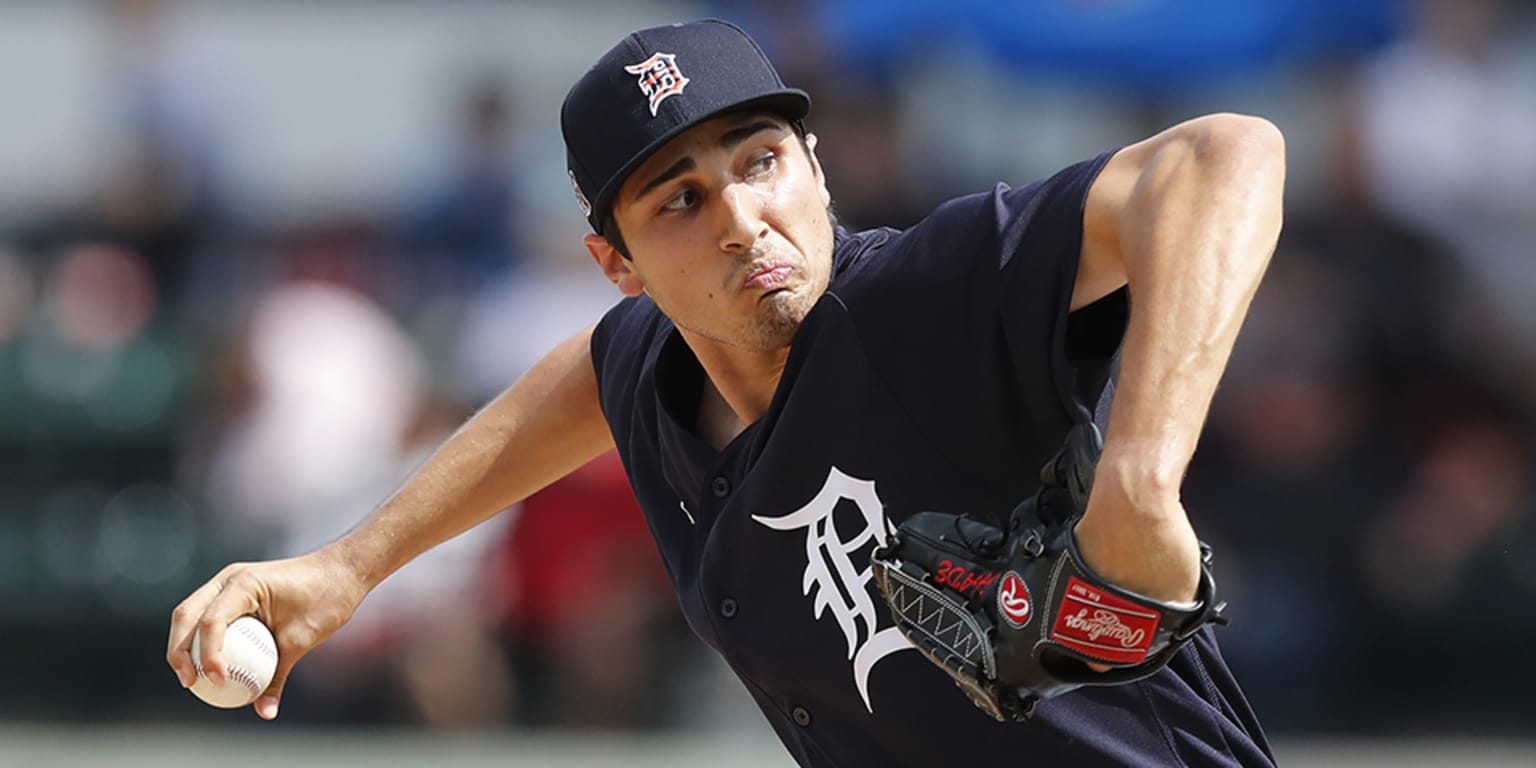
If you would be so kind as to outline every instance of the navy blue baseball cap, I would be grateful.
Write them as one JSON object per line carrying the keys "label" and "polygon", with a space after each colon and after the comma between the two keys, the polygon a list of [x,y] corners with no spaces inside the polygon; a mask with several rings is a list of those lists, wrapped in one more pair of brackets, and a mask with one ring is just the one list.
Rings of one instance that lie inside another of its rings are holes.
{"label": "navy blue baseball cap", "polygon": [[607,52],[569,91],[561,108],[561,126],[566,146],[568,169],[580,207],[594,231],[598,232],[616,194],[629,175],[662,145],[699,123],[728,112],[761,109],[798,122],[810,111],[810,98],[804,91],[787,87],[757,44],[736,25],[715,19],[637,30]]}

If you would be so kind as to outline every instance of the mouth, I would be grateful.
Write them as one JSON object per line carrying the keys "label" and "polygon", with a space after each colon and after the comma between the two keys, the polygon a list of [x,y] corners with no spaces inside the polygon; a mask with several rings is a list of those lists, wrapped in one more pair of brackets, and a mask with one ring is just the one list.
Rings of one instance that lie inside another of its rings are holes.
{"label": "mouth", "polygon": [[744,276],[742,287],[746,290],[752,291],[756,290],[770,292],[786,288],[793,274],[793,267],[787,264],[775,262],[766,262],[753,265]]}

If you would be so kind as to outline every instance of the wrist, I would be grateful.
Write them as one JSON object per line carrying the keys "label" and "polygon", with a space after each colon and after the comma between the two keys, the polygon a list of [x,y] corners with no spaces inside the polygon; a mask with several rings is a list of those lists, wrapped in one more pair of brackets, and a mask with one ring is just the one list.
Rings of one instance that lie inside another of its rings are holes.
{"label": "wrist", "polygon": [[1121,442],[1106,445],[1094,474],[1093,501],[1089,506],[1113,510],[1117,516],[1133,517],[1141,520],[1185,519],[1181,500],[1181,487],[1188,464],[1188,456],[1164,445],[1130,444]]}
{"label": "wrist", "polygon": [[1129,591],[1164,602],[1180,604],[1189,602],[1197,596],[1200,572],[1200,544],[1186,517],[1149,520],[1112,519],[1085,515],[1076,525],[1073,533],[1078,552],[1085,564],[1102,579]]}
{"label": "wrist", "polygon": [[368,546],[367,542],[359,539],[357,532],[352,532],[316,550],[314,555],[326,561],[345,579],[356,585],[363,594],[370,592],[387,576],[389,571],[381,565],[382,557],[375,547]]}

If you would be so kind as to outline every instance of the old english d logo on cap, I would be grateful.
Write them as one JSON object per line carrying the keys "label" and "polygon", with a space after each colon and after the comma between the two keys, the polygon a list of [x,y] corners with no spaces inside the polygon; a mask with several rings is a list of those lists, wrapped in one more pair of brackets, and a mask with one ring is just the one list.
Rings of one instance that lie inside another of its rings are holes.
{"label": "old english d logo on cap", "polygon": [[643,62],[625,67],[625,71],[639,76],[638,86],[644,95],[648,97],[650,113],[653,117],[657,115],[661,102],[667,98],[681,93],[690,81],[679,69],[676,54],[657,52]]}

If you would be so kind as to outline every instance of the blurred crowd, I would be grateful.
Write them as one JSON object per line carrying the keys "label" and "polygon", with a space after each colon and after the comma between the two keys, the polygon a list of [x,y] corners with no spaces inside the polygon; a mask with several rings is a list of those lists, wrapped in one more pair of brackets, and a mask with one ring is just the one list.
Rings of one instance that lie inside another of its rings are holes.
{"label": "blurred crowd", "polygon": [[[943,197],[1003,180],[1019,184],[1208,108],[1256,110],[1295,132],[1286,229],[1226,376],[1184,493],[1199,530],[1218,552],[1218,573],[1234,622],[1220,638],[1265,723],[1277,733],[1521,731],[1536,713],[1536,661],[1522,650],[1536,614],[1536,41],[1531,4],[1496,0],[1411,0],[1383,40],[1195,96],[1106,87],[1073,94],[972,61],[951,70],[992,84],[967,131],[990,120],[998,141],[934,127],[933,105],[946,94],[922,50],[910,61],[865,68],[840,60],[818,3],[733,2],[668,10],[739,18],[816,102],[810,122],[842,221],[851,227],[912,224]],[[481,72],[465,78],[441,118],[451,126],[431,172],[384,204],[335,205],[304,216],[262,214],[227,181],[227,160],[243,150],[218,129],[236,92],[207,99],[167,38],[182,4],[124,0],[99,4],[110,86],[111,140],[85,191],[61,196],[42,182],[0,180],[14,204],[0,208],[0,645],[45,661],[2,674],[0,718],[175,719],[197,716],[160,658],[169,608],[226,561],[296,555],[347,531],[463,420],[560,339],[594,321],[618,296],[582,253],[578,215],[555,220],[524,194],[532,186],[565,201],[560,175],[530,185],[530,148],[556,141],[553,114],[520,120],[527,72]],[[728,682],[685,628],[621,468],[611,454],[405,568],[370,597],[351,624],[300,664],[285,699],[284,722],[339,726],[664,728],[720,716],[706,705]],[[107,660],[123,671],[124,691],[82,703],[56,676]],[[82,636],[107,630],[128,638],[121,650],[88,651]],[[1053,104],[1078,116],[1112,116],[1113,127],[1050,120]],[[964,152],[980,143],[1013,152],[990,165]],[[576,70],[538,75],[574,81]]]}

